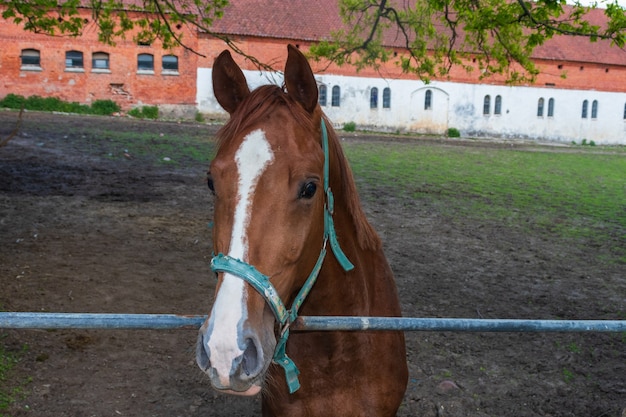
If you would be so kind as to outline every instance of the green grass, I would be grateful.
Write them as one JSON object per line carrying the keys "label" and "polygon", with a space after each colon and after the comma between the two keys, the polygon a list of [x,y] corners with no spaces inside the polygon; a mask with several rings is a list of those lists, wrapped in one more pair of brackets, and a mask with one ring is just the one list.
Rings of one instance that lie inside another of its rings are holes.
{"label": "green grass", "polygon": [[[448,146],[410,143],[348,143],[344,145],[359,184],[365,189],[369,187],[381,187],[396,197],[414,199],[426,199],[440,207],[444,214],[457,221],[465,219],[491,221],[524,227],[541,228],[568,238],[603,239],[610,237],[622,243],[626,240],[626,157],[619,147],[616,152],[582,152],[553,151],[547,148],[536,148],[531,151],[499,148]],[[615,250],[618,262],[626,262],[626,248],[617,246]]]}
{"label": "green grass", "polygon": [[[24,396],[24,387],[30,381],[20,381],[13,378],[9,378],[14,368],[19,361],[21,353],[7,350],[4,345],[0,344],[0,417],[9,416],[6,413],[11,405]],[[0,341],[4,338],[0,335]]]}

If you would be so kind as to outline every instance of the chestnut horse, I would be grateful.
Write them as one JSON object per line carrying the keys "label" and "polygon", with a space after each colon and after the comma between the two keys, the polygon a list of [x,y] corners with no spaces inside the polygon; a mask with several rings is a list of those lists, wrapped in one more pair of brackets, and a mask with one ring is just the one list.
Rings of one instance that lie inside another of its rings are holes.
{"label": "chestnut horse", "polygon": [[[289,336],[289,323],[298,315],[401,316],[399,301],[392,272],[381,248],[381,241],[367,220],[361,207],[352,174],[334,131],[330,129],[318,103],[318,88],[310,66],[298,49],[289,45],[285,72],[285,88],[267,85],[250,92],[243,74],[228,52],[224,51],[216,60],[213,69],[213,85],[217,100],[231,118],[218,134],[219,145],[208,175],[209,187],[214,195],[213,259],[212,266],[218,277],[215,300],[209,317],[201,327],[197,347],[197,364],[207,373],[214,388],[231,394],[254,395],[261,392],[263,416],[394,416],[403,398],[408,376],[403,332],[296,332]],[[327,242],[331,249],[326,257]]]}

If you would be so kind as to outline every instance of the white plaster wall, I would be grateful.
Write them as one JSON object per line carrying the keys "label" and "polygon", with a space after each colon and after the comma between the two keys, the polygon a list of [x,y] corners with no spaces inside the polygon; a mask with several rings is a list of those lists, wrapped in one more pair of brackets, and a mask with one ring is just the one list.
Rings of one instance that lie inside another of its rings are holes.
{"label": "white plaster wall", "polygon": [[[337,128],[349,122],[355,122],[358,128],[380,131],[446,134],[448,128],[458,128],[463,136],[517,138],[580,143],[583,139],[592,140],[597,144],[626,144],[626,121],[624,117],[626,94],[585,90],[565,90],[550,88],[443,82],[438,81],[426,84],[418,80],[403,80],[366,78],[323,74],[315,76],[319,84],[327,86],[327,104],[322,108]],[[199,111],[212,114],[224,114],[213,96],[211,81],[211,69],[201,67],[198,71],[197,100]],[[251,88],[268,83],[282,84],[282,76],[255,71],[243,71]],[[340,107],[331,106],[332,87],[338,85],[341,89]],[[373,87],[378,88],[378,108],[370,109],[370,92]],[[391,88],[391,105],[389,109],[383,108],[383,89]],[[486,94],[491,96],[490,113],[483,115],[483,101]],[[499,95],[502,100],[501,115],[494,115],[495,98]],[[428,89],[432,93],[431,109],[424,109],[425,94]],[[547,117],[549,98],[555,99],[554,117]],[[590,118],[593,100],[598,100],[598,114],[596,119]],[[537,116],[538,99],[544,97],[544,109],[542,118]],[[582,119],[582,102],[588,100],[588,118]]]}

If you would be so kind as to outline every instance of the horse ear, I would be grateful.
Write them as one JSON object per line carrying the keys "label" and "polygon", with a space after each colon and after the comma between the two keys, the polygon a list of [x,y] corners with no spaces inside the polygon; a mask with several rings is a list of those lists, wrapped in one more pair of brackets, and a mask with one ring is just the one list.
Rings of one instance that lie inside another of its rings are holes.
{"label": "horse ear", "polygon": [[250,93],[250,91],[243,73],[232,57],[229,51],[225,50],[216,59],[213,66],[212,77],[214,94],[219,104],[230,114],[234,113],[238,106]]}
{"label": "horse ear", "polygon": [[285,69],[285,84],[287,88],[287,93],[301,103],[307,112],[312,113],[316,106],[318,101],[318,88],[313,73],[309,64],[305,57],[297,48],[290,44],[288,47],[288,56]]}

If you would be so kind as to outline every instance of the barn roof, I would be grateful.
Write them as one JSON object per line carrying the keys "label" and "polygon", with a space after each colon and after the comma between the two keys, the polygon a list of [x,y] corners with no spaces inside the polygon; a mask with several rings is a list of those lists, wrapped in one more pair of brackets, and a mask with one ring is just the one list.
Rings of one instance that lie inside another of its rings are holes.
{"label": "barn roof", "polygon": [[[261,37],[307,41],[316,41],[330,38],[331,32],[345,26],[339,15],[337,0],[230,0],[222,19],[215,21],[212,30],[219,34]],[[585,38],[560,35],[554,37],[535,49],[532,57],[546,60],[626,65],[626,51],[611,45],[611,42],[602,40],[592,43]],[[391,30],[385,34],[385,45],[392,47],[402,47],[401,39],[396,32]],[[607,21],[602,9],[590,10],[588,18],[593,23],[601,26]]]}

